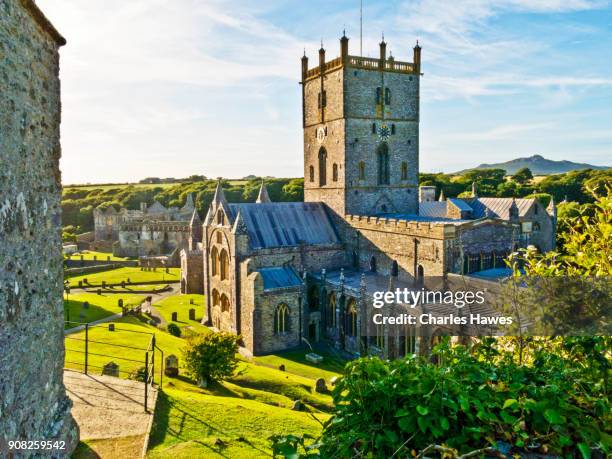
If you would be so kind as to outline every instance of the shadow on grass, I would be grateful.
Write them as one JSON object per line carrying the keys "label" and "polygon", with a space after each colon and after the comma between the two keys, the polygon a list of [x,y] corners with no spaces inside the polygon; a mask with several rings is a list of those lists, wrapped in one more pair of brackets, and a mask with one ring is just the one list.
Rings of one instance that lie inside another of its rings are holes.
{"label": "shadow on grass", "polygon": [[[95,321],[103,318],[108,317],[120,312],[119,308],[114,312],[96,305],[90,303],[87,309],[82,309],[83,301],[69,300],[68,301],[64,300],[64,320],[66,321],[75,322],[65,324],[65,328],[72,328],[77,326],[77,323],[86,323]],[[81,312],[83,313],[83,317],[81,317]]]}
{"label": "shadow on grass", "polygon": [[73,459],[96,459],[101,458],[90,446],[80,441],[76,448],[71,457]]}

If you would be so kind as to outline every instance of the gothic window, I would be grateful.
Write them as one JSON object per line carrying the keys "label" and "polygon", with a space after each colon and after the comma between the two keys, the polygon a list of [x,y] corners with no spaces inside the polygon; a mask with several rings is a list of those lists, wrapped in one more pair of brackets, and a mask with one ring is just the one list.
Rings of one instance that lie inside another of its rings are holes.
{"label": "gothic window", "polygon": [[395,135],[396,133],[396,128],[395,124],[392,124],[391,127],[391,135]]}
{"label": "gothic window", "polygon": [[385,105],[390,105],[391,97],[391,93],[389,88],[385,88]]}
{"label": "gothic window", "polygon": [[326,185],[326,169],[327,153],[324,147],[320,148],[318,157],[319,163],[319,186],[323,186]]}
{"label": "gothic window", "polygon": [[309,168],[309,176],[310,182],[314,182],[314,177],[315,175],[314,168],[315,167],[311,166]]}
{"label": "gothic window", "polygon": [[401,180],[407,180],[408,178],[408,167],[407,162],[402,162],[401,167]]}
{"label": "gothic window", "polygon": [[378,185],[387,185],[390,183],[389,162],[389,154],[388,147],[386,143],[382,143],[378,149],[377,153],[378,171]]}
{"label": "gothic window", "polygon": [[211,252],[211,267],[212,275],[215,276],[219,274],[219,259],[218,252],[216,247],[213,247],[212,251]]}
{"label": "gothic window", "polygon": [[534,214],[537,215],[538,213],[538,207],[537,203],[534,207]]}
{"label": "gothic window", "polygon": [[222,236],[221,232],[217,232],[216,237],[216,242],[218,243],[222,243]]}
{"label": "gothic window", "polygon": [[287,305],[281,302],[276,308],[274,316],[274,334],[280,334],[285,333],[289,331],[289,310]]}
{"label": "gothic window", "polygon": [[376,134],[376,124],[374,123],[372,123],[372,134]]}
{"label": "gothic window", "polygon": [[381,87],[377,87],[376,90],[376,105],[380,105],[382,102],[382,91]]}
{"label": "gothic window", "polygon": [[332,178],[334,182],[337,182],[338,180],[338,166],[335,162],[333,165],[332,172]]}
{"label": "gothic window", "polygon": [[360,161],[359,164],[359,180],[365,180],[365,163],[362,161]]}
{"label": "gothic window", "polygon": [[227,252],[224,248],[221,252],[219,259],[220,261],[220,271],[219,269],[221,280],[225,280],[228,279],[229,267],[229,257]]}
{"label": "gothic window", "polygon": [[328,299],[327,324],[328,327],[335,328],[336,324],[336,295],[333,293],[331,293]]}
{"label": "gothic window", "polygon": [[223,211],[220,209],[217,213],[217,224],[222,225],[226,224],[225,223],[225,217]]}
{"label": "gothic window", "polygon": [[222,294],[221,297],[220,302],[221,300],[221,308],[222,312],[229,312],[230,310],[230,302],[228,297],[224,294]]}
{"label": "gothic window", "polygon": [[348,302],[347,308],[346,325],[346,332],[348,336],[353,337],[357,336],[357,313],[356,302],[354,298],[350,298]]}
{"label": "gothic window", "polygon": [[218,306],[220,303],[220,299],[219,292],[215,289],[213,289],[212,294],[212,302],[213,306]]}

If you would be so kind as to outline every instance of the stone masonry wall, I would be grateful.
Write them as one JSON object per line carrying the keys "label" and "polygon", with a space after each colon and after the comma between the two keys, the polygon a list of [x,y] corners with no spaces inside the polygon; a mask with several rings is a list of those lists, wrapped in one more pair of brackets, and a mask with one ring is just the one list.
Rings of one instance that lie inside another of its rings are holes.
{"label": "stone masonry wall", "polygon": [[[0,0],[0,457],[4,457],[7,440],[57,440],[65,442],[65,450],[50,453],[44,457],[69,457],[78,441],[78,429],[70,414],[71,405],[62,382],[64,357],[63,325],[61,220],[60,195],[61,190],[59,164],[60,150],[59,132],[60,116],[59,47],[64,42],[31,0]],[[20,451],[15,457],[43,457],[39,451]]]}

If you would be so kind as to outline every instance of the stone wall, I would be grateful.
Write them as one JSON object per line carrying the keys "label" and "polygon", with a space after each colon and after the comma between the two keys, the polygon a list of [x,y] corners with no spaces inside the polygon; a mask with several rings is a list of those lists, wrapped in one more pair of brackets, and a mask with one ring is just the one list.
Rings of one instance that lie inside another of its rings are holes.
{"label": "stone wall", "polygon": [[[0,410],[0,457],[5,440],[56,440],[66,442],[64,451],[53,451],[53,457],[68,457],[78,442],[78,429],[70,414],[71,403],[66,394],[62,380],[64,355],[63,329],[61,217],[61,184],[59,167],[60,147],[60,115],[59,48],[64,42],[31,0],[0,0]],[[35,451],[18,452],[17,457],[34,457]]]}
{"label": "stone wall", "polygon": [[181,250],[181,293],[190,294],[202,294],[204,286],[203,275],[203,252],[200,250]]}

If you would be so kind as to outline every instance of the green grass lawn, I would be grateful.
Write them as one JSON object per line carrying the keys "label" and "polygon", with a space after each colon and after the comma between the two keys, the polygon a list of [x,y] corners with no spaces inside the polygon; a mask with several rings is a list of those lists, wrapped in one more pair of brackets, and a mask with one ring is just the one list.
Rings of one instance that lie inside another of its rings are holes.
{"label": "green grass lawn", "polygon": [[281,364],[285,365],[286,372],[310,378],[317,379],[322,377],[328,381],[335,376],[339,376],[342,372],[346,361],[327,353],[316,350],[314,351],[325,358],[320,364],[314,364],[306,360],[305,355],[310,351],[304,350],[294,350],[270,355],[254,357],[253,361],[257,364],[274,368],[278,368]]}
{"label": "green grass lawn", "polygon": [[77,281],[87,279],[90,284],[101,284],[102,281],[106,281],[107,284],[125,282],[129,278],[132,284],[137,284],[143,282],[157,282],[160,284],[167,282],[175,282],[180,280],[180,268],[169,268],[169,273],[165,273],[165,269],[159,268],[155,271],[141,271],[141,267],[124,267],[107,271],[75,276],[65,276],[71,287],[79,286]]}
{"label": "green grass lawn", "polygon": [[[188,328],[194,332],[201,333],[210,333],[209,329],[201,324],[201,320],[206,314],[204,302],[204,295],[194,294],[182,294],[170,296],[154,304],[154,306],[165,320],[169,323],[174,322],[182,329]],[[189,320],[189,309],[196,309],[196,321]],[[177,321],[171,321],[172,312],[178,312]],[[189,304],[192,299],[195,304]]]}
{"label": "green grass lawn", "polygon": [[[98,295],[95,293],[82,293],[72,293],[68,295],[68,301],[64,300],[65,320],[69,320],[73,322],[89,323],[121,312],[121,308],[118,305],[118,300],[123,298],[124,306],[135,306],[142,303],[146,295],[140,294],[106,294]],[[83,302],[89,302],[89,309],[82,309]],[[66,324],[65,328],[72,328],[78,325],[70,322],[70,324]],[[80,316],[83,312],[83,317]]]}
{"label": "green grass lawn", "polygon": [[94,260],[94,256],[99,261],[107,261],[109,256],[111,261],[124,261],[131,260],[128,258],[115,256],[111,253],[84,250],[66,257],[67,258],[73,260],[80,260],[82,255],[84,260]]}
{"label": "green grass lawn", "polygon": [[[326,357],[326,366],[317,367],[305,361],[302,356],[308,351],[294,351],[272,356],[256,357],[253,362],[242,360],[235,375],[225,381],[203,388],[198,387],[182,367],[182,349],[186,341],[132,317],[126,317],[115,322],[115,332],[108,331],[108,324],[89,329],[89,351],[94,354],[89,357],[90,373],[101,373],[100,367],[112,360],[119,364],[122,377],[144,365],[144,350],[132,349],[148,347],[151,333],[155,333],[157,344],[164,351],[164,355],[175,354],[179,357],[180,375],[176,378],[164,377],[164,391],[159,393],[148,453],[148,458],[191,458],[196,457],[217,458],[254,458],[271,456],[269,437],[275,434],[304,433],[317,437],[322,429],[320,422],[326,421],[333,406],[330,394],[318,394],[314,389],[316,378],[323,377],[327,379],[337,374],[334,370],[340,367],[340,362]],[[175,308],[186,313],[190,306],[189,299],[194,298],[196,310],[203,311],[203,295],[178,295],[166,298],[158,309],[165,317]],[[66,366],[82,370],[84,342],[70,338],[84,339],[84,331],[66,338]],[[300,400],[309,407],[312,413],[290,410],[295,400]],[[198,324],[194,332],[209,332],[207,328]],[[288,371],[281,371],[276,368],[282,362]],[[130,348],[114,346],[123,345]]]}

